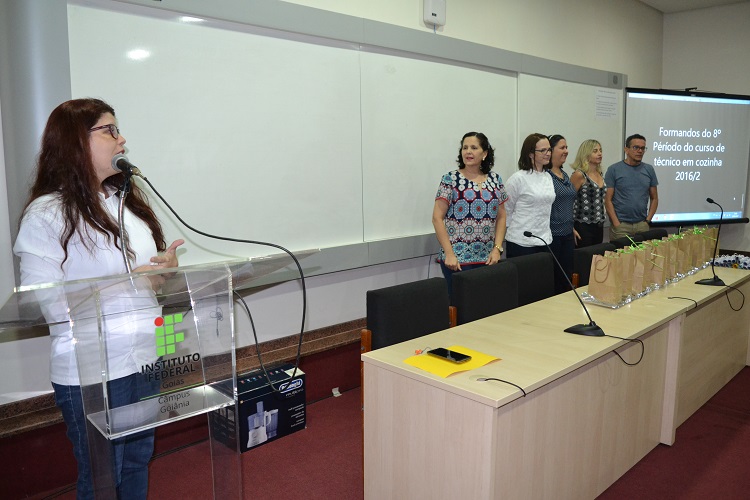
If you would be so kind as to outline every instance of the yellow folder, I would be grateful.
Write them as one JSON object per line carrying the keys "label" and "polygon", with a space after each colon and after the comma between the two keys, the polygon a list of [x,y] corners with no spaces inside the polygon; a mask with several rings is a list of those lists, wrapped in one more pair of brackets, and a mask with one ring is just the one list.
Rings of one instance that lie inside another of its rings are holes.
{"label": "yellow folder", "polygon": [[405,363],[441,377],[445,378],[455,373],[466,371],[485,365],[500,358],[492,356],[462,346],[454,345],[447,348],[447,349],[471,356],[469,361],[462,363],[456,363],[434,356],[425,353],[412,356],[404,360]]}

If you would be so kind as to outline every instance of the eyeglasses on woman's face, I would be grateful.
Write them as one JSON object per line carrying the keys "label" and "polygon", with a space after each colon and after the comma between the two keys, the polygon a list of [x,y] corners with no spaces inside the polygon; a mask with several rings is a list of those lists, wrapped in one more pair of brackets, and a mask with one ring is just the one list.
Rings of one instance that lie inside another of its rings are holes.
{"label": "eyeglasses on woman's face", "polygon": [[552,148],[545,148],[541,149],[535,149],[534,151],[537,153],[544,154],[542,155],[547,154],[552,152]]}
{"label": "eyeglasses on woman's face", "polygon": [[120,132],[118,127],[113,124],[108,124],[89,129],[89,132],[93,132],[98,130],[107,129],[109,130],[109,132],[114,139],[118,139],[119,138],[119,134]]}

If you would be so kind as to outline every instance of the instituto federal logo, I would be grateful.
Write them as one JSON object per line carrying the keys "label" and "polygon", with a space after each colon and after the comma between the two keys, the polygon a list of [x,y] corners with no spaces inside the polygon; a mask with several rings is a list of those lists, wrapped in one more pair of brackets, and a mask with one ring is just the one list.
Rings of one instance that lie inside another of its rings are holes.
{"label": "instituto federal logo", "polygon": [[156,352],[159,357],[167,355],[174,354],[176,349],[176,344],[180,343],[184,341],[184,332],[175,332],[175,326],[183,322],[183,314],[177,313],[178,314],[166,315],[162,317],[158,317],[154,320],[155,326]]}
{"label": "instituto federal logo", "polygon": [[[158,358],[154,363],[141,365],[141,372],[148,382],[160,380],[161,389],[175,389],[181,386],[185,390],[201,383],[186,384],[194,382],[182,377],[195,372],[200,368],[201,357],[199,352],[195,352],[172,357],[167,356],[176,354],[177,344],[186,341],[185,336],[189,334],[185,331],[175,331],[183,321],[185,316],[181,313],[157,317],[154,319],[155,329],[155,340],[156,354]],[[185,345],[189,348],[190,341]]]}

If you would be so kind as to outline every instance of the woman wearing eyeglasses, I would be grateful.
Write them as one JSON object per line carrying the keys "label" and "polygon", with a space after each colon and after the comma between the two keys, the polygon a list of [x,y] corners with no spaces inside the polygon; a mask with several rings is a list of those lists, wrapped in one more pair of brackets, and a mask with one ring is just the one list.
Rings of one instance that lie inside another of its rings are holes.
{"label": "woman wearing eyeglasses", "polygon": [[[21,221],[13,252],[20,257],[21,285],[30,285],[84,279],[126,273],[117,220],[120,187],[125,177],[111,166],[112,157],[124,151],[125,140],[117,128],[114,109],[99,99],[76,99],[60,104],[50,115],[43,133],[35,178]],[[86,429],[87,425],[72,332],[68,322],[50,325],[51,349],[50,373],[56,403],[61,409],[78,466],[77,498],[94,498],[93,484]],[[184,242],[179,239],[167,247],[161,227],[143,192],[133,182],[126,198],[123,217],[127,238],[127,252],[133,271],[177,267],[176,248]],[[153,330],[153,315],[148,325],[143,323],[141,315],[136,314],[126,320],[108,317],[104,328],[115,329],[118,340],[107,344],[107,363],[110,379],[107,385],[110,407],[124,406],[140,399],[138,351],[133,338]],[[117,486],[118,497],[131,499],[146,498],[148,479],[148,463],[153,452],[153,430],[130,435],[113,441],[115,469],[112,473]],[[56,319],[56,309],[64,299],[58,303],[49,302],[43,310],[50,324]],[[153,297],[153,306],[159,311],[158,305]]]}
{"label": "woman wearing eyeglasses", "polygon": [[[509,258],[546,251],[544,243],[551,244],[552,240],[550,225],[550,217],[552,204],[555,198],[555,192],[550,175],[546,173],[544,168],[550,161],[552,150],[548,138],[542,134],[536,133],[527,136],[522,145],[518,166],[519,170],[509,177],[505,186],[509,197],[506,207],[507,216],[506,251]],[[524,232],[529,232],[537,237],[524,236]]]}
{"label": "woman wearing eyeglasses", "polygon": [[555,265],[555,293],[562,293],[571,289],[568,281],[572,278],[573,268],[573,254],[578,236],[574,228],[573,209],[577,193],[568,175],[563,169],[564,164],[568,156],[568,148],[566,140],[562,135],[557,134],[549,136],[550,145],[552,149],[550,162],[545,166],[552,179],[555,193],[555,199],[551,208],[550,227],[552,235],[551,249],[564,271]]}

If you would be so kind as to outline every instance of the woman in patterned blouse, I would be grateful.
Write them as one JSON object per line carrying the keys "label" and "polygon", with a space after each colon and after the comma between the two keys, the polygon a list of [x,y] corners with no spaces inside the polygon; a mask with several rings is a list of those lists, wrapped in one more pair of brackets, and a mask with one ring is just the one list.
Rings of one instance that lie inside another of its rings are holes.
{"label": "woman in patterned blouse", "polygon": [[590,139],[583,142],[580,146],[573,165],[574,172],[571,176],[571,182],[577,191],[577,195],[574,207],[574,227],[581,237],[577,246],[582,247],[601,243],[603,239],[603,227],[605,220],[605,212],[604,199],[606,188],[601,166],[603,157],[603,151],[599,141]]}
{"label": "woman in patterned blouse", "polygon": [[494,151],[485,135],[478,132],[469,132],[463,136],[457,160],[458,169],[447,173],[443,176],[436,196],[432,219],[438,241],[441,247],[438,259],[448,286],[449,295],[452,291],[452,273],[498,262],[503,252],[502,244],[505,236],[506,217],[504,203],[508,199],[501,177],[491,170],[494,164]]}

